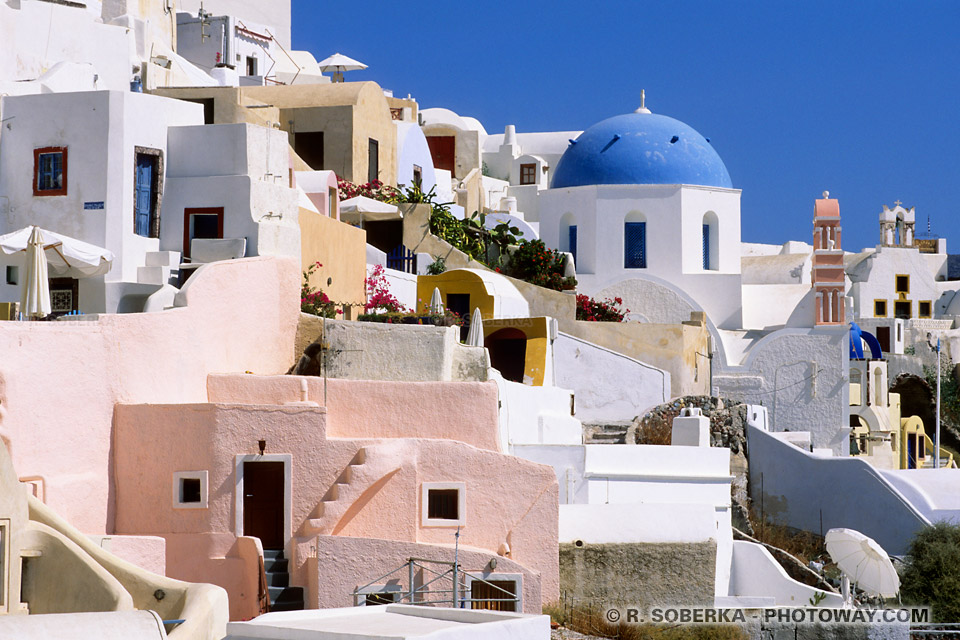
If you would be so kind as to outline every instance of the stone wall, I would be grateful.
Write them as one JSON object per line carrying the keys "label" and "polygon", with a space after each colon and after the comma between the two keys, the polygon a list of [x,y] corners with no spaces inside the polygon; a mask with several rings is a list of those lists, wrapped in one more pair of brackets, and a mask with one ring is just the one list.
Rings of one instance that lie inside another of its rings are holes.
{"label": "stone wall", "polygon": [[713,605],[717,545],[713,540],[699,543],[628,543],[610,544],[560,543],[560,591],[568,599],[585,604],[646,606],[663,605]]}

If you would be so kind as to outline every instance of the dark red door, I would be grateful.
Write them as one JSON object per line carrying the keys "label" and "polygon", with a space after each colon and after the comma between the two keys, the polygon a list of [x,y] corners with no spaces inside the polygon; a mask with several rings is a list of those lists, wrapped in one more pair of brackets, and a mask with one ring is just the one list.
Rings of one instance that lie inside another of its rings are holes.
{"label": "dark red door", "polygon": [[450,171],[452,176],[455,174],[455,136],[432,136],[427,138],[428,143],[435,168]]}
{"label": "dark red door", "polygon": [[284,470],[282,462],[244,462],[243,473],[243,498],[243,535],[258,537],[264,549],[282,549],[284,545],[283,519],[284,499]]}

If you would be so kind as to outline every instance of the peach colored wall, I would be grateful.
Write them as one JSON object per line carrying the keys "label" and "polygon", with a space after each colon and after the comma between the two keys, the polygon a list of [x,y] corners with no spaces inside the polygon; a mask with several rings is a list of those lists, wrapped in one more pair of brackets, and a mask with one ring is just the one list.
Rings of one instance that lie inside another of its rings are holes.
{"label": "peach colored wall", "polygon": [[349,305],[344,310],[349,320],[361,312],[366,300],[366,232],[331,218],[301,208],[299,219],[301,234],[301,260],[304,273],[314,263],[319,262],[323,265],[314,272],[310,281],[312,286],[326,293],[331,300],[342,305]]}
{"label": "peach colored wall", "polygon": [[[309,542],[316,545],[316,554],[310,548],[310,562],[317,565],[319,592],[311,595],[310,607],[318,607],[319,602],[328,607],[354,606],[352,593],[355,588],[368,584],[392,569],[400,567],[411,557],[450,562],[454,559],[453,549],[449,546],[427,545],[368,538],[351,538],[340,536],[319,536]],[[476,576],[487,566],[491,558],[497,557],[496,573],[519,573],[523,575],[522,598],[524,613],[541,613],[541,604],[552,601],[543,595],[538,576],[527,567],[495,554],[461,545],[458,556],[461,568]],[[405,567],[389,577],[400,581],[403,588],[408,588],[408,573]],[[434,584],[436,590],[450,590],[450,578]],[[448,593],[429,596],[432,601],[451,597]],[[442,572],[447,567],[426,564],[432,569]],[[436,576],[425,572],[427,582]],[[375,564],[370,561],[371,556],[377,559]],[[558,600],[556,594],[551,600]]]}
{"label": "peach colored wall", "polygon": [[[459,543],[495,553],[507,541],[515,561],[541,574],[544,599],[558,598],[558,563],[557,548],[558,484],[552,468],[453,441],[414,439],[369,440],[325,439],[325,409],[272,405],[203,404],[199,405],[118,405],[116,413],[115,463],[117,479],[117,530],[123,533],[152,535],[234,533],[235,475],[233,469],[236,454],[257,453],[257,440],[266,437],[268,454],[292,454],[292,534],[301,536],[301,542],[316,536],[306,529],[308,517],[362,447],[367,450],[367,460],[354,478],[360,478],[356,495],[328,526],[333,533],[346,536],[383,538],[395,541],[452,544],[455,527],[427,528],[421,526],[420,495],[423,482],[466,482],[466,520]],[[172,475],[174,471],[205,470],[209,472],[209,509],[172,509]],[[230,553],[228,537],[218,538],[221,547],[204,549],[199,545],[172,543],[168,549],[168,573],[172,576],[206,558],[223,559]],[[296,558],[291,572],[298,585],[305,582],[304,558]],[[219,583],[217,575],[206,577],[233,592],[236,585]],[[481,398],[486,405],[486,386],[476,385]],[[371,566],[380,566],[377,558],[367,556]],[[473,408],[467,403],[460,410],[468,414]],[[350,487],[342,487],[340,495],[349,495]],[[276,386],[276,379],[263,380]]]}
{"label": "peach colored wall", "polygon": [[[498,426],[498,391],[494,382],[405,382],[349,380],[327,378],[327,433],[329,437],[348,438],[424,438],[457,440],[481,448],[499,451]],[[209,402],[278,404],[299,400],[300,376],[211,375],[206,382]],[[308,381],[309,399],[322,405],[324,401],[324,379],[317,377],[303,377]]]}
{"label": "peach colored wall", "polygon": [[206,375],[211,372],[250,371],[269,374],[284,372],[292,360],[298,312],[299,264],[291,258],[260,257],[206,265],[197,270],[181,294],[188,306],[158,313],[101,316],[98,320],[73,322],[0,322],[0,375],[4,380],[2,429],[11,436],[14,465],[22,476],[44,476],[46,503],[85,533],[113,532],[113,489],[109,473],[114,407],[117,402],[193,402],[205,400]]}

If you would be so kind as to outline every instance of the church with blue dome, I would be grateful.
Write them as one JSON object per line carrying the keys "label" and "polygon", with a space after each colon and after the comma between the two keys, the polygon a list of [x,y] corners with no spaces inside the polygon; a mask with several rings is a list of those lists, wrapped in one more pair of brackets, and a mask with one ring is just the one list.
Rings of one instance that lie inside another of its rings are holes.
{"label": "church with blue dome", "polygon": [[595,297],[622,297],[629,308],[629,301],[653,294],[651,288],[670,289],[691,296],[719,328],[741,327],[740,216],[740,190],[734,188],[725,164],[710,142],[692,127],[676,119],[651,112],[643,104],[634,112],[606,118],[572,139],[553,169],[549,188],[539,191],[539,235],[548,246],[574,254],[579,288]]}
{"label": "church with blue dome", "polygon": [[592,126],[570,144],[554,171],[551,187],[558,188],[592,185],[635,184],[688,184],[732,189],[731,180],[724,164],[707,139],[686,124],[670,117],[652,113],[642,107],[633,113],[611,117]]}

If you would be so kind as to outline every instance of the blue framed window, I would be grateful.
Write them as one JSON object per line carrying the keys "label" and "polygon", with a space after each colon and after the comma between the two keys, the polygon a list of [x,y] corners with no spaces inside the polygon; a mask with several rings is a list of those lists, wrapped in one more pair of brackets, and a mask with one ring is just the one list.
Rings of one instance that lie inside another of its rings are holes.
{"label": "blue framed window", "polygon": [[624,268],[647,268],[647,263],[645,245],[645,222],[626,222],[624,226],[624,245],[625,249],[624,264]]}
{"label": "blue framed window", "polygon": [[576,225],[571,225],[568,229],[568,242],[569,252],[573,255],[574,263],[577,264],[577,246],[578,234]]}
{"label": "blue framed window", "polygon": [[49,147],[34,150],[35,159],[34,182],[34,196],[48,196],[67,195],[67,149],[63,147]]}
{"label": "blue framed window", "polygon": [[710,224],[702,224],[702,267],[705,271],[710,269]]}

